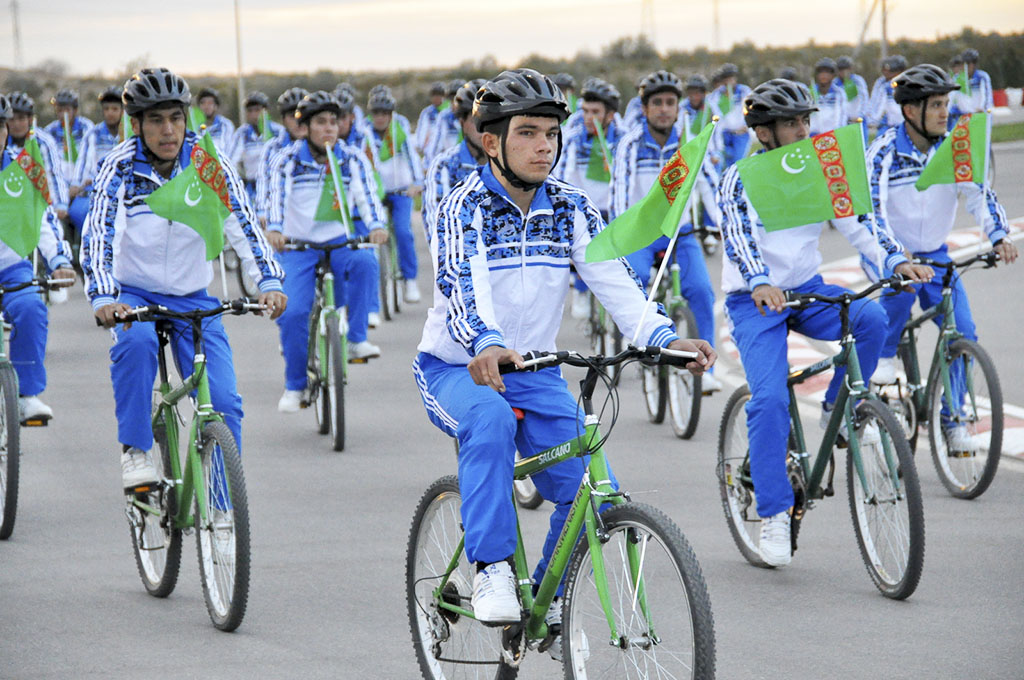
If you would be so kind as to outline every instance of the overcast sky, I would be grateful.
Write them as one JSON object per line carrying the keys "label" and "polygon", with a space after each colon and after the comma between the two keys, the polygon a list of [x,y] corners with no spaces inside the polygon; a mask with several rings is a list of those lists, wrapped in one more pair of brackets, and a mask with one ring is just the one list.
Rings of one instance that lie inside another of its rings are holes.
{"label": "overcast sky", "polygon": [[[616,38],[641,32],[641,0],[358,0],[306,1],[240,0],[243,70],[295,71],[391,69],[454,65],[489,54],[505,65],[534,52],[554,57],[572,56],[581,49],[596,51]],[[227,0],[148,2],[84,2],[80,0],[20,0],[20,24],[24,61],[28,66],[53,57],[70,63],[75,74],[118,73],[128,62],[146,56],[150,65],[161,65],[187,74],[235,72],[236,62],[233,1]],[[855,42],[859,34],[862,8],[872,0],[719,0],[722,46],[749,39],[759,46],[805,44],[812,37],[817,43]],[[1024,30],[1024,0],[890,0],[889,37],[929,38],[958,31],[967,24],[983,32]],[[712,0],[652,0],[658,50],[713,47]],[[0,24],[0,65],[12,66],[15,57],[8,15]],[[876,38],[881,32],[876,16],[869,35]],[[3,1],[0,12],[9,15],[9,1]]]}

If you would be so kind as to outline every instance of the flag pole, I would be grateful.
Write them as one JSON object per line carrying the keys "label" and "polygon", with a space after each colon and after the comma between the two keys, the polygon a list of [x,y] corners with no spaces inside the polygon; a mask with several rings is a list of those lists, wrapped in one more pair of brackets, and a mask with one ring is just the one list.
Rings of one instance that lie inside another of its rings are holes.
{"label": "flag pole", "polygon": [[[344,197],[340,185],[340,168],[336,158],[331,147],[326,148],[331,171],[331,175],[335,190],[335,194],[339,202],[339,211],[341,215],[343,228],[347,239],[351,239],[351,231],[347,215],[347,197]],[[344,198],[345,204],[341,204]]]}
{"label": "flag pole", "polygon": [[669,261],[673,258],[674,248],[679,236],[679,230],[677,228],[668,245],[666,250],[666,254],[661,263],[646,299],[640,320],[638,322],[631,343],[635,347],[644,322],[652,305],[653,299],[657,291]]}

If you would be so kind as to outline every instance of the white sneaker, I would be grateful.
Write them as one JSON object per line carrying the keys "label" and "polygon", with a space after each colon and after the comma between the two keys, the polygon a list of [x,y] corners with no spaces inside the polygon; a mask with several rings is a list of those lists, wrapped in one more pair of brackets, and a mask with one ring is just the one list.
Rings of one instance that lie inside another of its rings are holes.
{"label": "white sneaker", "polygon": [[131,446],[129,449],[121,454],[121,459],[123,482],[123,487],[128,490],[141,486],[152,485],[160,481],[150,453]]}
{"label": "white sneaker", "polygon": [[553,636],[553,640],[547,650],[551,658],[560,662],[562,661],[562,639],[561,635],[562,611],[562,601],[557,597],[553,599],[545,616],[545,624],[547,625],[549,635]]}
{"label": "white sneaker", "polygon": [[947,446],[947,455],[953,455],[959,453],[967,453],[974,452],[977,447],[967,427],[963,425],[957,425],[944,430],[944,434]]}
{"label": "white sneaker", "polygon": [[406,280],[404,286],[404,302],[412,304],[417,303],[421,301],[421,296],[416,280]]}
{"label": "white sneaker", "polygon": [[518,597],[516,580],[509,565],[505,560],[487,565],[475,575],[472,599],[472,608],[477,620],[485,624],[507,624],[516,623],[521,620],[521,609]]}
{"label": "white sneaker", "polygon": [[870,382],[877,385],[888,385],[896,382],[896,377],[897,363],[895,357],[884,357],[879,359],[875,370],[870,379]]}
{"label": "white sneaker", "polygon": [[766,563],[774,567],[784,566],[790,564],[792,555],[791,550],[791,518],[788,511],[784,511],[772,516],[761,519],[760,537],[758,549],[761,557]]}
{"label": "white sneaker", "polygon": [[705,372],[701,377],[701,388],[704,396],[709,396],[716,392],[723,390],[723,383],[715,377],[712,373]]}
{"label": "white sneaker", "polygon": [[230,511],[212,508],[212,538],[214,550],[214,563],[220,565],[233,566],[235,561],[235,541],[233,516]]}
{"label": "white sneaker", "polygon": [[299,390],[290,390],[286,389],[279,400],[277,408],[280,413],[294,413],[300,410],[302,401],[303,391]]}
{"label": "white sneaker", "polygon": [[381,323],[381,316],[379,312],[368,312],[368,328],[377,328]]}
{"label": "white sneaker", "polygon": [[35,395],[18,397],[19,409],[21,423],[27,420],[42,420],[47,421],[53,417],[53,413],[52,409]]}
{"label": "white sneaker", "polygon": [[371,358],[380,357],[381,351],[379,347],[370,343],[369,341],[364,341],[350,345],[348,351],[349,361],[364,361]]}
{"label": "white sneaker", "polygon": [[571,318],[581,320],[589,318],[590,314],[590,305],[589,294],[584,291],[580,291],[572,289],[571,311]]}

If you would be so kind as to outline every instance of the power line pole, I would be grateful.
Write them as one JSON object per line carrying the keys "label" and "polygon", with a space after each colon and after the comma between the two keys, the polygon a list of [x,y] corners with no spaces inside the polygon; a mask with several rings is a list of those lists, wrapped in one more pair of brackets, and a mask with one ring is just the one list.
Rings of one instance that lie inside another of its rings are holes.
{"label": "power line pole", "polygon": [[642,0],[641,9],[641,35],[647,38],[653,47],[655,43],[655,31],[654,8],[654,4],[653,0]]}
{"label": "power line pole", "polygon": [[19,5],[18,0],[11,0],[10,6],[12,16],[13,38],[13,64],[16,69],[20,69],[24,67],[24,62],[21,41],[19,22]]}
{"label": "power line pole", "polygon": [[884,60],[887,56],[888,51],[887,26],[887,7],[886,0],[881,0],[881,43],[880,47],[881,53],[881,58]]}
{"label": "power line pole", "polygon": [[239,0],[234,0],[236,43],[237,73],[238,103],[239,125],[244,125],[246,120],[245,115],[244,101],[245,97],[244,90],[244,84],[242,72],[242,54],[241,41]]}
{"label": "power line pole", "polygon": [[720,25],[718,6],[718,0],[712,0],[713,10],[713,47],[714,51],[719,52],[722,48],[721,44]]}

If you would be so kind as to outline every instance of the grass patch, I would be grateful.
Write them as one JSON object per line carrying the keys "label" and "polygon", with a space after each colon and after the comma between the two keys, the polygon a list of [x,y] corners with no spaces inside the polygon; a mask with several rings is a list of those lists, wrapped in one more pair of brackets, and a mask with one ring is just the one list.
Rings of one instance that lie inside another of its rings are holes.
{"label": "grass patch", "polygon": [[1024,139],[1024,122],[1018,122],[998,125],[993,125],[992,130],[992,143],[1020,140]]}

